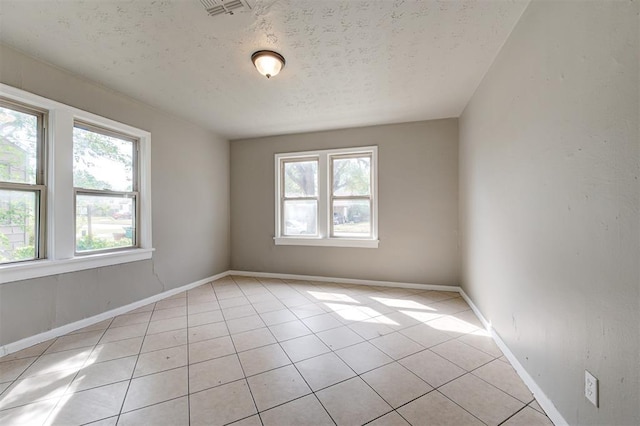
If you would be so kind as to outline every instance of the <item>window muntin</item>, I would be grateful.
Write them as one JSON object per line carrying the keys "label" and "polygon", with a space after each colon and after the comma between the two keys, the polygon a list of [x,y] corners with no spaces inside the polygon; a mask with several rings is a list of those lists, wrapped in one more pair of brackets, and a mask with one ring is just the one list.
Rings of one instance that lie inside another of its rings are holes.
{"label": "window muntin", "polygon": [[317,222],[318,200],[318,158],[304,158],[302,159],[288,159],[283,161],[281,169],[282,173],[281,204],[282,220],[281,227],[283,236],[318,236],[318,230]]}
{"label": "window muntin", "polygon": [[[276,220],[275,241],[276,245],[309,245],[353,247],[377,247],[377,204],[376,199],[377,174],[377,146],[352,148],[275,155],[276,164]],[[301,173],[296,169],[309,160],[317,167],[317,173],[308,171],[306,180],[302,183]],[[307,222],[298,220],[303,215],[308,218],[308,223],[316,223],[316,229],[304,227]],[[292,176],[292,170],[296,170],[296,174]]]}
{"label": "window muntin", "polygon": [[129,136],[77,121],[74,126],[73,139],[73,171],[75,202],[75,253],[79,254],[138,247],[137,229],[138,217],[138,195],[137,162],[138,140]]}
{"label": "window muntin", "polygon": [[372,178],[372,153],[366,154],[334,155],[330,156],[330,164],[332,180],[331,203],[332,218],[330,236],[338,238],[371,238],[372,234],[371,186]]}
{"label": "window muntin", "polygon": [[0,264],[40,259],[45,257],[45,227],[46,197],[44,153],[45,149],[45,124],[46,113],[42,110],[0,98]]}

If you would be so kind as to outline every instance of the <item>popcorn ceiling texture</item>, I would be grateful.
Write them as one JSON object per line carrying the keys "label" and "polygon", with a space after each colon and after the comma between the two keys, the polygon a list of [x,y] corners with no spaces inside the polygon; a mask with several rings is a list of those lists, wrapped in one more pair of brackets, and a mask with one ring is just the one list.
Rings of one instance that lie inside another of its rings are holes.
{"label": "popcorn ceiling texture", "polygon": [[[199,0],[133,1],[87,1],[61,0],[42,2],[3,0],[0,12],[0,40],[11,47],[157,107],[187,118],[232,139],[237,138],[459,116],[529,1],[437,1],[391,0],[386,1],[250,0],[252,11],[209,17]],[[261,49],[278,50],[288,61],[282,73],[269,81],[258,75],[249,59],[252,52]]]}

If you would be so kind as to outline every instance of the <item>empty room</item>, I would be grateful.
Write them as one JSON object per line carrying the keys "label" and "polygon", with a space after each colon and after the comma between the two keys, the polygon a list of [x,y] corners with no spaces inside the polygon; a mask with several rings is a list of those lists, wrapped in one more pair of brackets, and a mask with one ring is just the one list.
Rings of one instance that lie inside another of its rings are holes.
{"label": "empty room", "polygon": [[640,1],[631,0],[0,0],[0,425],[231,425],[238,426],[565,425],[638,426],[640,415]]}

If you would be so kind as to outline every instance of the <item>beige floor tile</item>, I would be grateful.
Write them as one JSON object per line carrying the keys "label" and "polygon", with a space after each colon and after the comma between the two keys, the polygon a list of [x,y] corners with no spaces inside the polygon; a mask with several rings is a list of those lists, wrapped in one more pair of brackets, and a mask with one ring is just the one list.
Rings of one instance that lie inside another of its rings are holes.
{"label": "beige floor tile", "polygon": [[355,372],[338,357],[333,353],[328,353],[295,363],[297,368],[312,389],[315,391],[345,380],[355,376]]}
{"label": "beige floor tile", "polygon": [[480,330],[477,326],[450,315],[444,315],[444,316],[428,322],[426,324],[453,337],[459,337],[466,334]]}
{"label": "beige floor tile", "polygon": [[532,408],[541,413],[546,415],[545,411],[543,409],[540,405],[537,400],[534,400],[528,405]]}
{"label": "beige floor tile", "polygon": [[173,330],[155,334],[145,336],[145,337],[141,352],[144,353],[179,346],[187,344],[187,329],[181,329],[179,330]]}
{"label": "beige floor tile", "polygon": [[77,371],[82,368],[92,352],[93,348],[89,347],[42,355],[23,372],[21,378],[25,378],[38,375],[45,374],[61,370],[69,370],[71,369]]}
{"label": "beige floor tile", "polygon": [[129,357],[116,359],[100,363],[90,364],[79,371],[67,392],[76,392],[131,379],[137,358],[135,355]]}
{"label": "beige floor tile", "polygon": [[89,423],[85,424],[88,426],[117,426],[118,417],[117,415],[108,418]]}
{"label": "beige floor tile", "polygon": [[59,400],[56,398],[46,400],[6,410],[0,411],[0,424],[5,425],[40,425],[45,424],[46,419],[53,410]]}
{"label": "beige floor tile", "polygon": [[226,323],[222,322],[218,322],[220,323],[215,323],[192,327],[188,328],[189,338],[189,343],[195,343],[224,336],[229,335],[229,332]]}
{"label": "beige floor tile", "polygon": [[221,309],[225,309],[246,305],[250,305],[250,303],[248,299],[244,296],[239,296],[241,297],[224,298],[226,299],[219,300],[219,302]]}
{"label": "beige floor tile", "polygon": [[300,319],[304,319],[323,314],[327,313],[322,307],[314,303],[309,303],[308,299],[306,304],[294,307],[287,305],[286,301],[283,301],[284,304],[288,306],[293,313]]}
{"label": "beige floor tile", "polygon": [[234,346],[230,336],[223,336],[221,337],[189,344],[189,363],[192,364],[228,355],[235,353]]}
{"label": "beige floor tile", "polygon": [[193,295],[188,295],[187,300],[187,304],[188,306],[201,304],[206,303],[215,303],[218,307],[214,309],[220,309],[218,301],[215,293],[211,292],[212,293],[205,293]]}
{"label": "beige floor tile", "polygon": [[393,407],[396,408],[432,390],[432,387],[398,363],[391,363],[366,373],[361,376],[383,399]]}
{"label": "beige floor tile", "polygon": [[[265,288],[263,292],[251,294],[246,295],[247,299],[254,305],[261,303],[269,302],[278,301],[277,297],[272,294],[269,290]],[[282,309],[284,308],[279,308]]]}
{"label": "beige floor tile", "polygon": [[285,352],[281,348],[278,344],[273,344],[243,352],[238,354],[241,363],[246,376],[250,376],[283,366],[291,363]]}
{"label": "beige floor tile", "polygon": [[497,358],[503,355],[501,351],[497,345],[493,340],[488,332],[484,330],[480,329],[476,331],[462,336],[457,339],[464,343],[482,351],[492,356]]}
{"label": "beige floor tile", "polygon": [[314,395],[308,395],[271,409],[260,414],[264,426],[303,425],[326,426],[332,426],[335,424]]}
{"label": "beige floor tile", "polygon": [[357,373],[360,374],[394,361],[388,356],[374,346],[367,342],[364,342],[336,351],[336,354]]}
{"label": "beige floor tile", "polygon": [[243,305],[235,307],[228,308],[224,308],[222,311],[224,315],[225,320],[229,321],[230,320],[252,316],[257,315],[257,311],[250,305]]}
{"label": "beige floor tile", "polygon": [[267,326],[270,326],[297,320],[297,318],[292,312],[287,309],[278,310],[262,313],[260,313],[261,318]]}
{"label": "beige floor tile", "polygon": [[440,392],[484,422],[488,424],[499,424],[521,409],[525,405],[519,401],[471,374],[467,374],[441,387]]}
{"label": "beige floor tile", "polygon": [[247,379],[249,385],[256,404],[259,411],[263,411],[305,395],[311,393],[311,389],[307,385],[302,377],[293,365],[283,367],[253,376]]}
{"label": "beige floor tile", "polygon": [[436,388],[464,374],[466,371],[429,350],[426,350],[410,356],[399,361],[404,366],[431,385]]}
{"label": "beige floor tile", "polygon": [[91,347],[95,346],[102,336],[105,331],[90,331],[92,332],[81,333],[62,336],[57,339],[45,352],[44,354],[48,354],[67,350]]}
{"label": "beige floor tile", "polygon": [[[422,321],[415,318],[411,315],[401,312],[396,312],[394,313],[387,314],[383,316],[390,322],[387,325],[396,330],[400,330],[406,328],[422,323]],[[413,311],[406,311],[409,312],[415,312]]]}
{"label": "beige floor tile", "polygon": [[182,307],[177,307],[164,309],[160,309],[156,308],[152,314],[151,321],[156,321],[169,319],[174,318],[182,317],[187,315],[187,310],[186,306],[180,306]]}
{"label": "beige floor tile", "polygon": [[180,367],[187,365],[187,345],[183,345],[175,347],[141,354],[138,358],[134,373],[134,377],[138,377]]}
{"label": "beige floor tile", "polygon": [[327,346],[333,350],[337,350],[363,341],[362,337],[346,326],[341,326],[341,327],[321,332],[317,334],[317,337],[321,339]]}
{"label": "beige floor tile", "polygon": [[473,371],[474,375],[495,386],[510,395],[527,404],[534,400],[533,395],[513,368],[509,365],[498,360],[495,360]]}
{"label": "beige floor tile", "polygon": [[190,395],[190,417],[192,426],[205,425],[211,426],[224,425],[249,416],[257,412],[248,386],[246,380],[240,380],[231,383]]}
{"label": "beige floor tile", "polygon": [[128,312],[126,313],[131,314],[145,312],[152,312],[155,308],[155,302],[140,307],[135,309]]}
{"label": "beige floor tile", "polygon": [[318,398],[329,413],[337,425],[346,425],[351,426],[357,424],[363,424],[380,416],[392,410],[392,408],[379,396],[359,377],[356,377],[322,390],[316,393]]}
{"label": "beige floor tile", "polygon": [[147,330],[147,324],[135,324],[133,325],[110,328],[106,331],[98,343],[102,344],[121,340],[130,339],[136,337],[140,337],[144,336]]}
{"label": "beige floor tile", "polygon": [[279,310],[287,308],[286,306],[277,300],[266,300],[256,303],[254,303],[253,306],[256,311],[261,314]]}
{"label": "beige floor tile", "polygon": [[96,363],[129,356],[136,355],[139,353],[143,342],[143,336],[130,339],[122,340],[98,345],[94,348],[89,358],[88,362],[92,363]]}
{"label": "beige floor tile", "polygon": [[189,299],[188,311],[189,315],[218,310],[220,310],[220,307],[217,301],[213,301],[200,303],[191,303],[191,299]]}
{"label": "beige floor tile", "polygon": [[16,379],[35,361],[36,361],[37,357],[32,357],[30,358],[24,358],[0,362],[0,383],[10,382]]}
{"label": "beige floor tile", "polygon": [[343,326],[343,323],[339,321],[330,314],[328,312],[324,314],[317,315],[303,319],[302,318],[302,322],[311,330],[315,333],[318,333],[327,330]]}
{"label": "beige floor tile", "polygon": [[282,347],[292,361],[296,362],[325,353],[330,352],[330,350],[319,338],[314,335],[309,335],[285,341],[280,343]]}
{"label": "beige floor tile", "polygon": [[350,324],[347,326],[365,339],[370,339],[378,337],[394,332],[395,330],[382,322],[378,322],[375,318],[371,321],[366,321]]}
{"label": "beige floor tile", "polygon": [[52,339],[29,347],[13,353],[0,357],[0,363],[3,362],[26,358],[31,358],[36,357],[42,355],[47,348],[56,340]]}
{"label": "beige floor tile", "polygon": [[401,330],[400,333],[408,337],[426,348],[428,348],[452,339],[451,336],[441,331],[435,329],[426,324],[418,324],[418,325]]}
{"label": "beige floor tile", "polygon": [[424,347],[405,336],[397,332],[391,333],[384,336],[369,340],[369,342],[396,360],[407,356],[425,349]]}
{"label": "beige floor tile", "polygon": [[48,420],[54,425],[62,425],[83,424],[113,416],[118,414],[127,391],[128,383],[122,382],[106,386],[67,395],[61,399]]}
{"label": "beige floor tile", "polygon": [[176,298],[170,297],[156,302],[155,311],[159,310],[163,310],[180,307],[186,307],[186,297],[180,297]]}
{"label": "beige floor tile", "polygon": [[144,323],[148,323],[151,318],[152,312],[141,312],[143,313],[127,314],[121,315],[114,318],[111,324],[112,327],[115,327],[131,325]]}
{"label": "beige floor tile", "polygon": [[207,311],[193,314],[189,312],[188,319],[188,326],[191,327],[207,324],[219,322],[224,321],[225,318],[220,310],[215,310],[211,311]]}
{"label": "beige floor tile", "polygon": [[191,394],[208,388],[214,387],[244,378],[244,374],[237,355],[233,354],[227,356],[189,365],[189,390]]}
{"label": "beige floor tile", "polygon": [[132,380],[127,394],[123,408],[123,412],[125,412],[184,396],[188,394],[188,375],[186,366],[176,369],[137,378]]}
{"label": "beige floor tile", "polygon": [[469,324],[478,327],[478,329],[485,330],[485,327],[480,320],[471,309],[466,311],[460,312],[450,315]]}
{"label": "beige floor tile", "polygon": [[[94,331],[103,331],[109,328],[110,324],[112,323],[113,319],[109,319],[105,320],[73,331],[67,334],[74,334],[87,332]],[[135,312],[133,311],[129,312],[127,314],[131,314]]]}
{"label": "beige floor tile", "polygon": [[312,333],[301,321],[297,320],[296,321],[286,322],[286,323],[270,326],[269,327],[276,339],[281,342],[287,340],[311,334]]}
{"label": "beige floor tile", "polygon": [[255,314],[251,315],[226,321],[230,334],[236,334],[245,332],[251,330],[264,327],[266,326],[262,320],[259,315]]}
{"label": "beige floor tile", "polygon": [[472,415],[437,391],[433,391],[422,397],[398,409],[399,414],[400,414],[413,425],[427,425],[460,426],[466,425],[473,426],[481,426],[484,424]]}
{"label": "beige floor tile", "polygon": [[166,319],[157,320],[153,320],[149,323],[147,332],[146,333],[147,335],[160,333],[168,331],[184,329],[187,328],[187,315],[183,316]]}
{"label": "beige floor tile", "polygon": [[411,426],[405,419],[400,416],[397,412],[393,411],[367,424],[367,426]]}
{"label": "beige floor tile", "polygon": [[553,424],[547,416],[529,407],[526,407],[520,411],[503,423],[504,426],[553,426]]}
{"label": "beige floor tile", "polygon": [[473,370],[493,360],[493,357],[477,349],[456,340],[451,340],[431,348],[432,351],[468,371]]}
{"label": "beige floor tile", "polygon": [[236,350],[240,352],[251,349],[276,343],[276,341],[269,329],[265,327],[259,329],[251,330],[246,332],[233,335],[232,337]]}
{"label": "beige floor tile", "polygon": [[11,382],[6,382],[4,383],[0,383],[0,395],[13,383]]}
{"label": "beige floor tile", "polygon": [[57,398],[62,396],[78,371],[75,368],[68,370],[62,370],[18,380],[12,383],[0,396],[0,410],[3,410],[34,402],[52,398]]}
{"label": "beige floor tile", "polygon": [[246,418],[229,424],[229,426],[263,426],[263,425],[260,419],[259,415],[253,415],[251,416]]}

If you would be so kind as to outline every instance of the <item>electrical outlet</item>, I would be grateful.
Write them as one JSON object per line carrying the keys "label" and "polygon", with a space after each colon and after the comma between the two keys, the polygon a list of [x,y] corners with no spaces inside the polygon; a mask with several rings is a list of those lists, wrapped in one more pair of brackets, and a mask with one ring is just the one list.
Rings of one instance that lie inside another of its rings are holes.
{"label": "electrical outlet", "polygon": [[598,407],[598,379],[586,370],[585,371],[585,397],[596,407]]}

